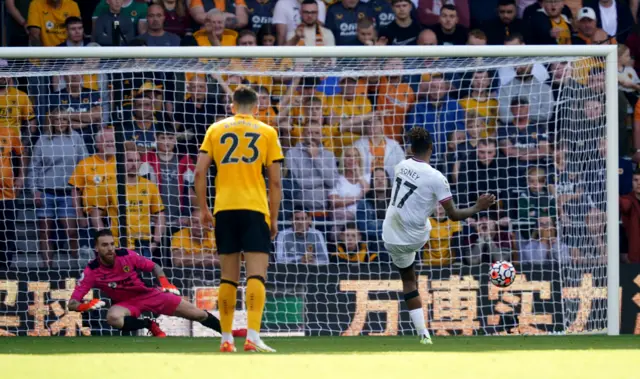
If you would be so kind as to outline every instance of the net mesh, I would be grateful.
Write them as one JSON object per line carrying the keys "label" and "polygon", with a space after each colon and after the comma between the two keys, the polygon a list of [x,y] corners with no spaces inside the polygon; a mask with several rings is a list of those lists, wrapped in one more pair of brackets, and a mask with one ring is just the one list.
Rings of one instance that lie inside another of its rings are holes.
{"label": "net mesh", "polygon": [[[118,219],[127,221],[125,244],[160,264],[188,301],[215,313],[219,275],[215,239],[199,226],[193,194],[194,167],[200,143],[209,125],[230,115],[229,96],[240,83],[253,86],[259,93],[258,119],[277,128],[285,154],[280,231],[272,249],[263,332],[274,335],[389,335],[413,333],[402,297],[402,284],[381,243],[381,225],[390,196],[394,165],[412,154],[403,137],[413,127],[425,127],[432,135],[435,151],[430,163],[448,177],[458,206],[472,206],[479,195],[491,191],[499,200],[496,207],[460,223],[447,220],[441,207],[433,216],[430,240],[418,253],[419,288],[430,329],[437,334],[517,334],[601,332],[606,326],[606,231],[604,58],[569,57],[469,58],[329,58],[317,59],[61,59],[13,60],[0,69],[0,104],[2,212],[0,252],[0,335],[111,334],[104,311],[80,315],[63,306],[85,265],[93,258],[91,230],[108,226],[117,231]],[[502,290],[488,284],[488,264],[497,260],[513,261],[520,275],[512,286]],[[128,185],[125,205],[116,194],[115,155],[126,152],[126,174],[142,185]],[[160,323],[172,335],[207,336],[210,331],[186,321],[163,316]],[[235,327],[246,325],[241,284]]]}

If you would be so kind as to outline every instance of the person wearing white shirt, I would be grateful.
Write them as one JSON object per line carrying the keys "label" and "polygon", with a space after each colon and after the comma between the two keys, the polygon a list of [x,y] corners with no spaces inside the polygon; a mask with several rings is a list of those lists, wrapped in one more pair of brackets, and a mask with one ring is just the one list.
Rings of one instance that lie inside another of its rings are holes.
{"label": "person wearing white shirt", "polygon": [[[383,168],[389,177],[394,177],[396,165],[405,159],[405,154],[399,143],[393,139],[386,137],[384,133],[384,122],[381,115],[376,115],[372,121],[371,136],[364,136],[354,143],[354,147],[358,149],[363,159],[364,172],[371,172],[377,168]],[[384,156],[377,156],[373,154],[379,147],[384,152]]]}
{"label": "person wearing white shirt", "polygon": [[286,39],[289,46],[335,46],[335,39],[333,34],[329,29],[325,27],[318,21],[319,9],[318,3],[314,0],[303,0],[300,7],[301,23],[294,29],[288,30]]}
{"label": "person wearing white shirt", "polygon": [[[278,43],[281,46],[286,44],[286,38],[289,31],[294,31],[301,22],[300,12],[302,0],[278,0],[275,7],[272,22],[276,27]],[[316,0],[318,7],[318,13],[317,18],[320,23],[324,24],[326,16],[326,4],[321,0]]]}
{"label": "person wearing white shirt", "polygon": [[334,211],[334,219],[337,221],[354,221],[357,209],[357,202],[362,199],[369,190],[370,171],[365,172],[363,168],[362,158],[359,150],[353,146],[344,149],[342,157],[340,161],[340,176],[336,185],[329,194],[328,198]]}

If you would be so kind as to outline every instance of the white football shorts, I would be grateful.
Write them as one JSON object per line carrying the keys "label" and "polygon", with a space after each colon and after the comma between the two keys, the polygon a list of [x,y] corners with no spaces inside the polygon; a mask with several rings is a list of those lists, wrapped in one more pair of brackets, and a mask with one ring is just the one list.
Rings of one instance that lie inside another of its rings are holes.
{"label": "white football shorts", "polygon": [[410,266],[414,263],[415,259],[416,253],[419,250],[425,245],[427,241],[421,243],[408,245],[397,245],[384,242],[384,244],[387,251],[391,257],[392,261],[397,267],[401,269],[406,268]]}

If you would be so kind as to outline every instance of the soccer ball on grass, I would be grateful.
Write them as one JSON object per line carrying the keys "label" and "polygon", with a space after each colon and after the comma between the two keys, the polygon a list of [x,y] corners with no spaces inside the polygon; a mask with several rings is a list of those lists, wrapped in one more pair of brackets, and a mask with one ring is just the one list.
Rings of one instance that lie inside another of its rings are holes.
{"label": "soccer ball on grass", "polygon": [[504,261],[497,261],[491,265],[489,273],[489,277],[492,284],[498,287],[502,287],[502,288],[510,286],[514,282],[516,278],[516,270],[510,262]]}

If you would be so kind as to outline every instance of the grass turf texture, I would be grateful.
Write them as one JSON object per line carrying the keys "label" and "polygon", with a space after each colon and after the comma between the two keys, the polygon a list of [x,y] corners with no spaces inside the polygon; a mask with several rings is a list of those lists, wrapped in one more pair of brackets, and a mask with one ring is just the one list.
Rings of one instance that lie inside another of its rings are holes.
{"label": "grass turf texture", "polygon": [[[436,337],[432,346],[420,345],[416,337],[349,337],[275,338],[265,340],[279,352],[274,355],[236,353],[232,354],[218,354],[219,339],[201,338],[168,338],[164,339],[124,337],[65,338],[61,337],[41,338],[0,338],[0,378],[5,379],[56,378],[73,379],[78,378],[123,379],[127,378],[190,379],[194,377],[235,378],[319,379],[326,378],[373,379],[412,378],[416,377],[454,379],[503,377],[521,379],[562,378],[632,379],[640,377],[637,366],[640,359],[640,336],[607,337],[603,336],[556,336],[530,337],[514,336],[510,337]],[[237,345],[241,349],[243,340],[238,340]]]}

